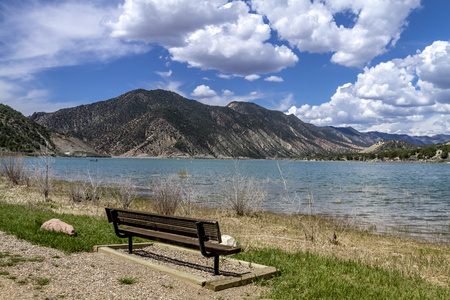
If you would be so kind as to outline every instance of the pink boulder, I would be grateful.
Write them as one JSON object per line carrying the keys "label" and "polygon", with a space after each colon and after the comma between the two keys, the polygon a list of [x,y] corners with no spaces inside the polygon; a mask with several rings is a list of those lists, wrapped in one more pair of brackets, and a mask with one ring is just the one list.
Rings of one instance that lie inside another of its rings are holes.
{"label": "pink boulder", "polygon": [[42,224],[41,229],[48,230],[50,230],[62,232],[69,235],[74,235],[75,233],[74,227],[58,219],[52,219]]}

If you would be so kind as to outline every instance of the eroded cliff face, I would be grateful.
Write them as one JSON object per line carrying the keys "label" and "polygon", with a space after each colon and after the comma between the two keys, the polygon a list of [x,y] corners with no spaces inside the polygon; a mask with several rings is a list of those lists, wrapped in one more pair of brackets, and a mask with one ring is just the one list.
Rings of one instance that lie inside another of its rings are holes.
{"label": "eroded cliff face", "polygon": [[35,113],[31,118],[42,125],[62,133],[69,134],[79,138],[87,143],[100,153],[111,155],[177,157],[213,157],[220,158],[229,157],[274,158],[297,157],[308,153],[351,152],[361,148],[331,131],[325,130],[303,122],[294,116],[277,111],[271,111],[252,103],[234,102],[225,107],[209,106],[168,91],[158,90],[153,91],[135,90],[109,100],[62,110],[52,113]]}

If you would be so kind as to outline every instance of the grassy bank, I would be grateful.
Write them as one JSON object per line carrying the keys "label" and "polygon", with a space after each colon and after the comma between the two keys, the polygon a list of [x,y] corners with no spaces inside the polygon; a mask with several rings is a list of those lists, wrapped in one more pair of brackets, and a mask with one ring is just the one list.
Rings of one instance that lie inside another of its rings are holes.
{"label": "grassy bank", "polygon": [[[196,217],[219,220],[222,233],[234,236],[245,251],[238,258],[258,263],[274,266],[281,270],[281,276],[261,283],[270,287],[272,292],[266,296],[275,299],[320,298],[411,299],[449,299],[450,251],[449,245],[428,243],[385,235],[381,236],[324,220],[313,220],[317,230],[317,239],[313,242],[306,240],[301,231],[297,216],[262,213],[256,215],[238,217],[229,211],[196,207],[194,214]],[[45,202],[40,194],[31,187],[21,186],[8,187],[2,184],[0,192],[0,230],[37,244],[62,250],[68,253],[83,251],[91,251],[93,245],[127,242],[115,236],[111,225],[107,223],[103,209],[105,205],[116,205],[108,199],[103,199],[94,206],[91,202],[71,203],[62,190],[56,186],[50,202]],[[74,226],[78,234],[74,237],[39,230],[41,224],[50,218],[58,218]],[[148,201],[136,201],[132,208],[149,211],[153,209]],[[328,238],[337,233],[337,243],[331,243]]]}

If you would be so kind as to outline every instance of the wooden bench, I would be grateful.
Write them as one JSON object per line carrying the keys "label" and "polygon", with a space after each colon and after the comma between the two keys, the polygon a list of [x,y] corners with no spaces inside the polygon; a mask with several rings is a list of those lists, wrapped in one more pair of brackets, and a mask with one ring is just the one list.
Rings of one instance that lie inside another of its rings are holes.
{"label": "wooden bench", "polygon": [[128,238],[128,251],[132,254],[132,237],[139,237],[151,240],[175,245],[198,250],[206,257],[214,257],[214,274],[219,275],[219,255],[229,255],[241,252],[240,248],[220,244],[221,242],[221,237],[218,221],[199,220],[191,218],[168,216],[130,210],[121,209],[105,208],[108,220],[108,222],[113,224],[116,235],[121,238]]}

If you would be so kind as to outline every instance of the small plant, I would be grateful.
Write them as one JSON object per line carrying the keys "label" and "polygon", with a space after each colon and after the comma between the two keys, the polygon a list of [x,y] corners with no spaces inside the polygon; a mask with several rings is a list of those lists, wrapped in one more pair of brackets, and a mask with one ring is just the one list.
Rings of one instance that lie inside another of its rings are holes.
{"label": "small plant", "polygon": [[124,278],[119,278],[118,280],[119,284],[125,285],[134,284],[137,280],[136,278],[130,277],[122,277]]}
{"label": "small plant", "polygon": [[180,169],[178,172],[178,176],[181,178],[184,178],[189,176],[188,172],[184,169]]}
{"label": "small plant", "polygon": [[41,286],[45,286],[49,284],[50,283],[50,279],[48,278],[44,278],[38,277],[40,278],[36,278],[35,281],[37,285]]}
{"label": "small plant", "polygon": [[27,260],[30,262],[41,262],[45,260],[45,258],[43,257],[34,257],[36,258],[31,258]]}
{"label": "small plant", "polygon": [[10,274],[8,271],[0,271],[0,275],[2,275],[6,276]]}
{"label": "small plant", "polygon": [[22,285],[26,285],[28,282],[25,280],[21,280],[17,282],[17,284]]}

